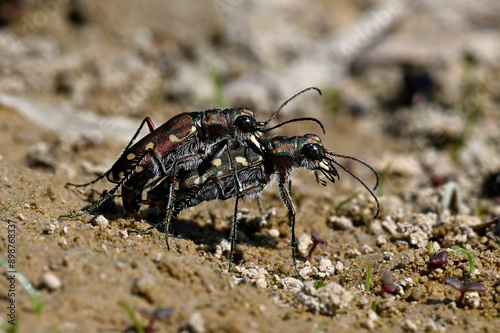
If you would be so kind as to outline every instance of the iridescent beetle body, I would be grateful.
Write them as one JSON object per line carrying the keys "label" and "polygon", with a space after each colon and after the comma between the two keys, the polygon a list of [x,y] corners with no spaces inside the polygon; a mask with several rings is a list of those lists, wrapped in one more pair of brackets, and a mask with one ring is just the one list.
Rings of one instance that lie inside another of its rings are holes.
{"label": "iridescent beetle body", "polygon": [[[280,196],[287,208],[290,221],[292,255],[295,269],[295,210],[290,193],[285,185],[291,182],[291,174],[294,169],[302,167],[314,172],[318,183],[325,186],[327,182],[321,178],[320,173],[333,183],[339,175],[334,165],[340,167],[360,182],[370,193],[377,203],[376,217],[380,209],[378,201],[372,190],[356,176],[336,161],[333,157],[338,157],[356,160],[369,168],[376,176],[378,185],[378,176],[375,170],[366,163],[357,158],[333,153],[324,147],[319,137],[313,134],[307,134],[303,136],[285,137],[281,136],[268,139],[259,139],[259,149],[250,145],[246,147],[231,147],[231,155],[236,163],[235,168],[241,183],[241,192],[236,191],[235,181],[228,164],[230,158],[226,152],[214,159],[205,161],[196,169],[181,172],[177,180],[179,185],[175,192],[175,198],[172,209],[173,215],[177,215],[184,209],[195,206],[201,202],[217,199],[225,200],[234,197],[236,200],[231,232],[231,247],[230,268],[236,238],[238,202],[240,198],[260,196],[265,187],[270,183],[273,177],[277,177]],[[166,207],[165,203],[169,202],[168,193],[165,189],[170,187],[172,179],[168,177],[147,193],[148,199],[145,203],[157,206],[161,209]]]}
{"label": "iridescent beetle body", "polygon": [[[255,139],[255,135],[259,135],[256,122],[252,112],[247,109],[215,109],[202,112],[183,113],[171,119],[125,150],[106,175],[109,181],[123,184],[122,195],[125,212],[132,213],[137,212],[142,203],[142,192],[149,181],[162,175],[171,174],[175,171],[194,168],[201,163],[203,159],[211,156],[219,151],[223,150],[229,139],[236,138],[242,142]],[[216,146],[219,142],[222,146]]]}
{"label": "iridescent beetle body", "polygon": [[[65,215],[59,217],[76,217],[97,208],[108,199],[113,197],[117,190],[122,187],[122,198],[125,211],[129,213],[136,213],[142,204],[142,193],[147,184],[154,181],[163,176],[171,176],[172,180],[169,189],[167,208],[167,229],[166,236],[168,245],[168,226],[171,214],[171,205],[174,195],[174,188],[178,171],[194,169],[203,161],[217,156],[226,150],[230,160],[230,167],[238,192],[241,188],[230,150],[230,145],[235,142],[244,146],[251,142],[255,146],[259,146],[257,139],[262,133],[271,130],[266,128],[269,122],[273,120],[287,103],[304,92],[313,89],[322,94],[318,88],[310,87],[299,92],[284,102],[266,122],[257,122],[252,111],[245,108],[214,109],[200,112],[183,113],[174,117],[157,129],[149,117],[144,119],[133,137],[111,169],[93,181],[85,184],[78,185],[70,183],[66,184],[79,187],[90,185],[105,177],[116,185],[94,205],[73,215]],[[144,124],[148,125],[150,133],[134,144]],[[311,120],[320,124],[324,130],[322,125],[316,118],[298,118],[286,122],[306,120]]]}

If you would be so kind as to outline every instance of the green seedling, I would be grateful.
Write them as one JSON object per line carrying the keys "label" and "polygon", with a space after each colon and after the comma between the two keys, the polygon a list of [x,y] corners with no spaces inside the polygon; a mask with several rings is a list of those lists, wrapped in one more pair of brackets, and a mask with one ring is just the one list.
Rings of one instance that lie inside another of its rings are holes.
{"label": "green seedling", "polygon": [[127,313],[127,314],[132,321],[132,322],[137,333],[145,333],[144,327],[142,326],[134,312],[130,306],[123,300],[119,300],[118,303]]}
{"label": "green seedling", "polygon": [[433,241],[430,241],[428,245],[429,255],[432,256],[434,255],[436,251],[435,250],[434,246]]}
{"label": "green seedling", "polygon": [[357,191],[357,192],[348,197],[340,202],[335,208],[335,215],[338,215],[338,213],[342,207],[357,197],[361,192],[362,191]]}
{"label": "green seedling", "polygon": [[366,278],[365,291],[368,292],[370,291],[370,285],[371,273],[370,266],[368,263],[367,268],[367,274]]}
{"label": "green seedling", "polygon": [[316,281],[315,283],[314,281],[314,285],[313,285],[316,290],[318,290],[318,289],[323,287],[326,286],[326,283]]}
{"label": "green seedling", "polygon": [[0,329],[4,331],[6,333],[17,333],[19,332],[18,325],[19,325],[18,316],[16,316],[15,320],[14,325],[8,324],[2,324],[0,327]]}
{"label": "green seedling", "polygon": [[[21,284],[28,294],[31,300],[35,314],[40,314],[43,306],[37,295],[35,290],[29,281],[25,278],[23,274],[18,271],[15,274],[17,279]],[[5,260],[1,259],[0,260],[0,265],[7,271],[11,270],[8,264]]]}
{"label": "green seedling", "polygon": [[482,100],[482,96],[477,95],[473,97],[473,101],[469,107],[464,106],[464,111],[466,115],[465,125],[461,134],[456,144],[451,147],[451,156],[455,161],[458,157],[458,153],[460,149],[464,147],[467,143],[471,135],[472,130],[478,119],[480,115],[482,108],[483,101]]}
{"label": "green seedling", "polygon": [[327,331],[328,323],[326,321],[322,321],[320,322],[315,324],[315,325],[312,332],[315,333],[322,333]]}
{"label": "green seedling", "polygon": [[470,278],[471,280],[475,280],[475,271],[474,260],[473,256],[470,251],[467,250],[462,248],[460,248],[458,249],[453,251],[454,254],[458,252],[460,252],[466,254],[468,258],[469,262],[469,268],[470,266],[469,272]]}
{"label": "green seedling", "polygon": [[213,66],[211,66],[210,71],[210,77],[213,85],[214,91],[214,101],[215,105],[219,108],[223,108],[227,107],[227,104],[225,99],[224,96],[222,85],[222,80],[220,76],[216,70]]}
{"label": "green seedling", "polygon": [[482,220],[483,218],[483,207],[482,202],[483,201],[479,200],[477,202],[477,214],[478,218]]}

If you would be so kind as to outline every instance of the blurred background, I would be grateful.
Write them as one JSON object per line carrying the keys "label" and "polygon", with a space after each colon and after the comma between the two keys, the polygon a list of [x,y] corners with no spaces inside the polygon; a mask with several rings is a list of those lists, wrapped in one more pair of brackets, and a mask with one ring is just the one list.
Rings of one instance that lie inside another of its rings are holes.
{"label": "blurred background", "polygon": [[[262,1],[222,0],[181,2],[171,1],[114,1],[68,0],[27,1],[1,0],[0,8],[0,104],[25,120],[47,131],[42,138],[29,129],[16,128],[16,119],[11,113],[3,122],[3,156],[14,161],[52,168],[65,164],[56,156],[57,146],[77,144],[82,141],[96,146],[104,142],[126,143],[143,118],[150,115],[158,126],[177,113],[221,107],[249,107],[263,120],[286,99],[303,88],[316,86],[323,90],[323,97],[310,92],[290,103],[280,115],[280,120],[306,115],[316,117],[327,125],[326,145],[335,151],[363,156],[381,170],[392,164],[392,173],[407,176],[430,171],[457,178],[455,161],[461,159],[463,170],[476,181],[500,167],[498,148],[500,141],[498,105],[500,98],[500,4],[496,1],[356,1]],[[280,133],[297,135],[320,130],[307,122],[284,127]],[[102,159],[112,164],[115,154],[110,155]],[[27,159],[23,147],[32,154]],[[51,150],[56,162],[49,161]]]}

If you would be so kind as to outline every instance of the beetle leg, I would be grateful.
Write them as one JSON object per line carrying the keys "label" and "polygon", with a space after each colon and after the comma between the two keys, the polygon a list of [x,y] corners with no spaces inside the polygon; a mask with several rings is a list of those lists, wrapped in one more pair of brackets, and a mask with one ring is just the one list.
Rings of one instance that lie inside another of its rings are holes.
{"label": "beetle leg", "polygon": [[294,226],[295,226],[295,218],[296,212],[290,195],[285,186],[285,183],[281,180],[278,186],[279,186],[279,190],[281,198],[287,208],[290,222],[291,234],[291,238],[290,245],[292,249],[292,253],[293,265],[296,272],[300,279],[305,280],[300,274],[297,267],[296,258],[296,242]]}

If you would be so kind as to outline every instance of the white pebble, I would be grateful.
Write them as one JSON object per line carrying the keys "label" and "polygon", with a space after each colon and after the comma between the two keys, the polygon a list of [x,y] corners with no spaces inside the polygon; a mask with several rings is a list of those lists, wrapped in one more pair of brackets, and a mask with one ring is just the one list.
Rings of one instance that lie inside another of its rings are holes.
{"label": "white pebble", "polygon": [[339,261],[334,264],[335,272],[337,272],[337,274],[342,274],[344,269],[344,264],[343,266],[342,262]]}
{"label": "white pebble", "polygon": [[284,289],[293,292],[297,292],[302,288],[303,284],[300,280],[290,277],[286,277],[280,281]]}
{"label": "white pebble", "polygon": [[190,316],[188,320],[187,324],[191,332],[198,333],[204,333],[205,331],[204,320],[199,311],[194,311]]}
{"label": "white pebble", "polygon": [[278,229],[274,229],[274,228],[268,231],[269,236],[272,238],[279,238],[280,233]]}
{"label": "white pebble", "polygon": [[308,254],[309,248],[312,243],[311,236],[306,234],[302,234],[298,237],[297,242],[297,248],[300,255],[306,257]]}
{"label": "white pebble", "polygon": [[109,225],[109,221],[103,215],[99,215],[94,218],[93,217],[92,222],[91,220],[92,225],[102,227],[100,228],[105,228]]}
{"label": "white pebble", "polygon": [[43,285],[47,287],[48,289],[52,291],[61,288],[62,284],[61,280],[53,273],[51,272],[45,272],[42,276],[42,281]]}

